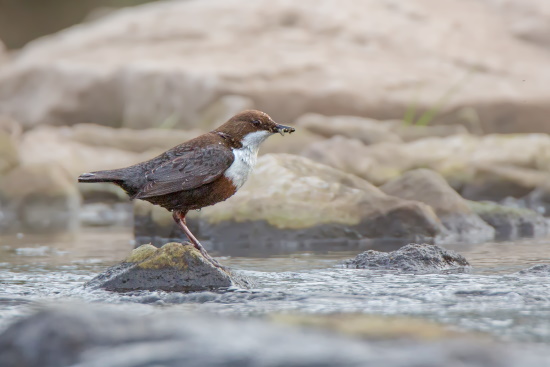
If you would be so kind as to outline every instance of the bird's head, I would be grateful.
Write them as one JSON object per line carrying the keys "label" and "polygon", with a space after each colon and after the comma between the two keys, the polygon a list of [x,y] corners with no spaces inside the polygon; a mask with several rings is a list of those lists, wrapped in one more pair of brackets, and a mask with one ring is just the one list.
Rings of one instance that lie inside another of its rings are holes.
{"label": "bird's head", "polygon": [[220,133],[226,134],[246,147],[256,148],[271,135],[278,133],[282,135],[294,132],[294,128],[288,126],[277,124],[270,116],[263,112],[255,110],[246,110],[234,116],[214,131]]}

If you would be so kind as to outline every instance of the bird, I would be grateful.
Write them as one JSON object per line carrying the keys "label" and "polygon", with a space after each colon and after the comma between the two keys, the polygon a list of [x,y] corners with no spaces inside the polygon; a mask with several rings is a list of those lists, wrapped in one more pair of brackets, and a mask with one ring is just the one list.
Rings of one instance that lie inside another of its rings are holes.
{"label": "bird", "polygon": [[118,185],[128,194],[131,200],[140,199],[162,207],[172,212],[173,218],[196,249],[215,266],[223,268],[218,262],[209,255],[187,226],[185,218],[188,212],[210,206],[227,199],[236,193],[243,185],[250,175],[256,162],[260,145],[270,136],[278,133],[282,135],[296,131],[293,127],[277,124],[267,113],[257,110],[247,110],[237,114],[220,126],[213,130],[174,147],[147,161],[123,168],[83,173],[77,179],[82,183],[108,182]]}

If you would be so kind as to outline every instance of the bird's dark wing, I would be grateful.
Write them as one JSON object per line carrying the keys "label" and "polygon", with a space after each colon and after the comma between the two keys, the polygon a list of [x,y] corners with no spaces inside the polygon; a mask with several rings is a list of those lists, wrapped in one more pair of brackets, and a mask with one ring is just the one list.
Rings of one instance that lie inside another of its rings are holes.
{"label": "bird's dark wing", "polygon": [[212,182],[221,176],[230,166],[235,158],[232,151],[221,145],[216,145],[218,144],[182,152],[178,156],[166,162],[146,173],[146,182],[142,189],[134,197],[140,199],[173,193],[184,190],[190,190]]}

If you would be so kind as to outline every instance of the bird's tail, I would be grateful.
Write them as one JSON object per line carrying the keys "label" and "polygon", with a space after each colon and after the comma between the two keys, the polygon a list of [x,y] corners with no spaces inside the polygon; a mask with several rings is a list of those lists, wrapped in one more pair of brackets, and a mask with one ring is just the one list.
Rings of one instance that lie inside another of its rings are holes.
{"label": "bird's tail", "polygon": [[120,170],[107,170],[103,171],[99,171],[81,174],[78,178],[78,182],[90,183],[99,182],[110,182],[115,183],[123,181],[123,178]]}

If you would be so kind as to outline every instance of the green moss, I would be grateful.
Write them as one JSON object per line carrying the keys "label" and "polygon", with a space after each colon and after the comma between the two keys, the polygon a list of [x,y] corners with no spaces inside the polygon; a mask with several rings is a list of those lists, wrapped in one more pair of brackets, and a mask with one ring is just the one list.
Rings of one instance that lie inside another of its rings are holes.
{"label": "green moss", "polygon": [[203,258],[199,251],[194,247],[190,245],[186,245],[179,243],[172,242],[165,245],[161,248],[156,250],[155,253],[149,252],[152,256],[147,257],[141,262],[139,263],[138,268],[151,270],[156,269],[174,268],[182,270],[187,269],[191,261],[201,261]]}
{"label": "green moss", "polygon": [[130,255],[125,261],[126,262],[138,263],[143,261],[148,258],[154,255],[158,249],[154,246],[150,244],[145,244],[133,250]]}

